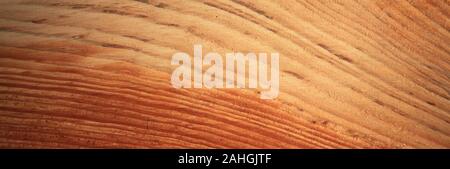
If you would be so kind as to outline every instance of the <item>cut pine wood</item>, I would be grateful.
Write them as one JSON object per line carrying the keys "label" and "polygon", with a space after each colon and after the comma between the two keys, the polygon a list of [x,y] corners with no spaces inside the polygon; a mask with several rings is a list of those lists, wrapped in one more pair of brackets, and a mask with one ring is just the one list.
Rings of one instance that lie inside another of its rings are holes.
{"label": "cut pine wood", "polygon": [[[362,0],[358,1],[306,0],[249,1],[239,0],[160,0],[140,1],[118,0],[1,0],[0,5],[0,148],[23,147],[39,148],[44,147],[137,147],[160,148],[450,148],[450,8],[448,0]],[[213,51],[222,54],[235,51],[248,52],[280,52],[280,96],[273,100],[260,100],[258,90],[244,89],[174,89],[169,82],[174,67],[169,63],[173,54],[180,51],[192,54],[193,44],[202,44],[204,52]]]}

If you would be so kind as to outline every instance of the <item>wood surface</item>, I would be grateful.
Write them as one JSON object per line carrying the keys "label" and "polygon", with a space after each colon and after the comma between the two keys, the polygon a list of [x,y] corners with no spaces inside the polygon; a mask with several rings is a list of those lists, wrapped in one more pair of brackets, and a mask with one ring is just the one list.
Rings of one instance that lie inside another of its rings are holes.
{"label": "wood surface", "polygon": [[[18,0],[0,0],[0,148],[119,148],[134,147],[145,148],[450,148],[450,4],[447,0],[217,0]],[[227,52],[280,52],[280,95],[274,100],[263,100],[259,98],[260,91],[252,89],[176,89],[171,86],[170,77],[175,67],[170,64],[172,55],[177,52],[187,52],[192,56],[193,44],[202,44],[204,52],[213,51],[223,54]]]}

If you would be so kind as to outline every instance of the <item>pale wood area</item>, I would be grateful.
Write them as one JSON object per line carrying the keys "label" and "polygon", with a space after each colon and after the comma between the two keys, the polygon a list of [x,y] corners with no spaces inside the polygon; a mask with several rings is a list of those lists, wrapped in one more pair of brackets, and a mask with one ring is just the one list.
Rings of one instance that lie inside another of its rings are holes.
{"label": "pale wood area", "polygon": [[[450,148],[450,3],[446,0],[297,0],[231,0],[158,0],[142,1],[114,0],[0,0],[0,148],[19,147],[138,147],[161,148],[409,148]],[[169,64],[173,54],[180,51],[191,53],[196,42],[203,44],[204,52],[211,51],[222,53],[233,51],[250,52],[280,52],[280,96],[274,100],[260,100],[258,91],[249,89],[174,89],[169,82],[174,67]]]}

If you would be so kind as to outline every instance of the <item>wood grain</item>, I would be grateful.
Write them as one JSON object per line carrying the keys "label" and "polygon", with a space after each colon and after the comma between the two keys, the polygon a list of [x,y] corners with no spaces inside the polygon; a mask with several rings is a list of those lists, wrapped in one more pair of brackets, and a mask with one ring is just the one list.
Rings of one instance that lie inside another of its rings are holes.
{"label": "wood grain", "polygon": [[[15,148],[143,147],[150,148],[450,148],[450,8],[448,0],[275,0],[240,0],[152,0],[148,1],[110,0],[1,0],[0,5],[0,148]],[[170,75],[174,68],[169,62],[173,54],[182,51],[192,55],[193,44],[202,44],[204,52],[213,51],[222,54],[233,51],[280,52],[280,96],[273,100],[260,100],[258,90],[246,89],[174,89],[170,83]]]}

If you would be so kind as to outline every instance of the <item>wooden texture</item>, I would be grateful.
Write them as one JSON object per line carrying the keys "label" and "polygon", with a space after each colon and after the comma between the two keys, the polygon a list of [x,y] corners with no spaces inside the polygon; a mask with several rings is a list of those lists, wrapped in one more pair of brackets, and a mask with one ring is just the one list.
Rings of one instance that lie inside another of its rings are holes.
{"label": "wooden texture", "polygon": [[[448,0],[273,0],[216,0],[153,0],[147,1],[109,0],[0,0],[0,148],[29,147],[37,148],[48,147],[72,148],[81,147],[211,148],[450,148],[450,4]],[[192,55],[194,44],[203,44],[204,52],[213,51],[223,54],[227,52],[280,52],[280,96],[273,100],[259,100],[259,91],[250,89],[174,89],[169,82],[174,67],[170,65],[171,56],[177,52],[186,52]]]}

